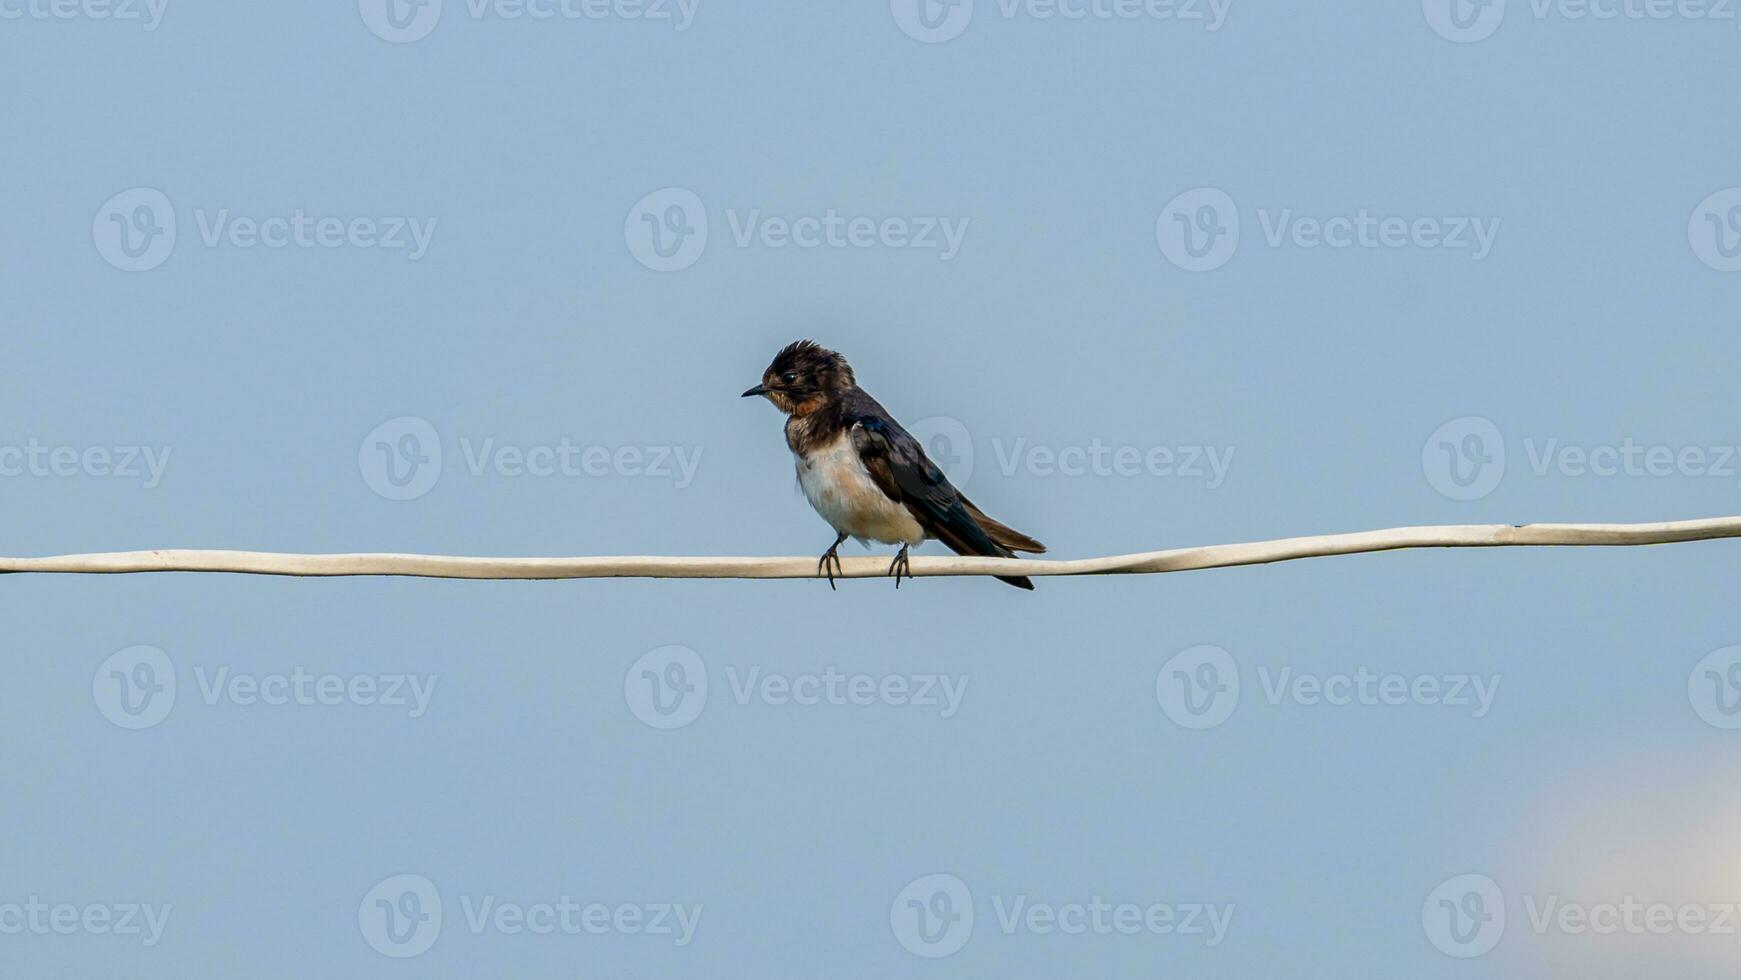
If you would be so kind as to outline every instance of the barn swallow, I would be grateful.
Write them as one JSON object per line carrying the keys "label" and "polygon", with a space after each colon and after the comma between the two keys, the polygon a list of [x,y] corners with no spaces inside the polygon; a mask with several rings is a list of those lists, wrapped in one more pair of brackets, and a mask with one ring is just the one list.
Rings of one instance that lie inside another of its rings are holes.
{"label": "barn swallow", "polygon": [[[903,572],[911,579],[908,549],[927,539],[938,539],[960,555],[1015,558],[1015,552],[1045,553],[1043,544],[987,516],[951,484],[918,443],[874,398],[857,386],[852,368],[843,356],[804,339],[782,348],[764,373],[761,383],[742,393],[742,397],[764,396],[788,416],[785,426],[786,441],[795,458],[798,482],[811,505],[838,533],[818,564],[818,574],[826,573],[833,590],[835,570],[841,569],[837,548],[847,537],[901,546],[889,569],[898,589]],[[1027,577],[999,576],[999,580],[1030,591],[1034,586]]]}

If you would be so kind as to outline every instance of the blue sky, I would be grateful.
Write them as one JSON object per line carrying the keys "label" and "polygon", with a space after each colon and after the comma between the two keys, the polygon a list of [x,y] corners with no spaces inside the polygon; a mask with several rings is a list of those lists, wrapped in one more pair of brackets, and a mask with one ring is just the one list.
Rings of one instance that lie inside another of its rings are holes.
{"label": "blue sky", "polygon": [[[0,463],[11,555],[174,547],[469,554],[819,554],[833,536],[798,495],[774,410],[739,398],[781,344],[808,335],[850,356],[862,383],[923,439],[981,507],[1070,557],[1411,524],[1679,520],[1741,510],[1733,312],[1741,295],[1741,139],[1731,122],[1737,21],[1727,4],[1438,0],[1322,6],[1199,0],[726,5],[700,0],[367,0],[319,5],[0,0],[0,79],[10,83],[0,173]],[[0,594],[12,641],[0,702],[8,803],[0,809],[0,972],[15,976],[932,975],[1587,975],[1732,976],[1741,853],[1734,842],[1741,666],[1730,544],[1629,549],[1407,552],[1178,575],[1043,581],[1032,595],[979,579],[867,582],[302,580],[211,576],[9,577]]]}

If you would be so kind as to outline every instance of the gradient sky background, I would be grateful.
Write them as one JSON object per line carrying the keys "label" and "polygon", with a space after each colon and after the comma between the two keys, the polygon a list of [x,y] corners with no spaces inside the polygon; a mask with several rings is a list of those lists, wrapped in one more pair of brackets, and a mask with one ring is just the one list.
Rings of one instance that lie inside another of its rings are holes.
{"label": "gradient sky background", "polygon": [[[832,536],[797,493],[774,409],[738,398],[783,342],[809,335],[850,355],[863,384],[904,421],[932,419],[978,503],[1069,557],[1421,523],[1665,520],[1741,513],[1741,473],[1601,476],[1532,463],[1549,446],[1734,447],[1740,280],[1700,229],[1707,196],[1741,184],[1732,19],[1576,19],[1514,0],[1489,38],[1457,44],[1415,3],[1233,3],[1223,24],[1150,18],[1041,19],[982,0],[959,37],[924,43],[900,4],[701,4],[686,29],[638,18],[515,20],[449,0],[425,38],[384,40],[375,1],[264,5],[170,0],[158,26],[1,4],[0,76],[8,91],[0,174],[0,447],[168,447],[161,482],[0,462],[8,554],[29,555],[167,547],[476,554],[819,554]],[[1741,903],[1741,741],[1699,662],[1740,640],[1733,543],[1631,549],[1410,552],[1158,577],[1042,581],[1031,595],[979,579],[884,582],[473,582],[169,576],[7,577],[0,590],[9,641],[0,693],[0,973],[16,977],[973,976],[1734,976],[1737,935],[1598,936],[1532,928],[1526,902]],[[692,942],[657,936],[473,933],[461,901],[552,902],[703,904]],[[1033,903],[1233,904],[1227,936],[1006,934],[995,909],[1019,896]],[[298,212],[436,222],[426,255],[404,249],[207,246],[200,222]],[[200,677],[292,673],[437,676],[425,714],[387,706],[207,703]],[[1362,669],[1405,677],[1500,676],[1490,711],[1448,705],[1270,704],[1262,680],[1285,669],[1321,679]],[[829,213],[967,221],[959,249],[739,246],[732,223]],[[1266,221],[1358,215],[1499,221],[1492,250],[1271,246]],[[961,704],[779,705],[733,697],[733,676],[797,677],[842,674],[967,678]],[[596,476],[472,474],[467,451],[560,445],[679,448],[699,461],[689,482],[620,465]],[[372,888],[400,873],[427,877],[445,907],[440,938],[415,959],[383,957],[358,921]],[[961,879],[977,913],[965,946],[935,961],[906,950],[891,918],[908,883],[938,872]],[[1441,953],[1422,917],[1442,881],[1487,875],[1509,909],[1498,946],[1470,960]],[[1169,201],[1206,186],[1236,202],[1242,237],[1225,266],[1187,273],[1162,251]],[[1190,731],[1158,703],[1170,658],[1207,643],[1236,663],[1242,691],[1224,724]],[[179,686],[166,719],[140,731],[113,725],[98,704],[110,656],[139,644],[163,650]],[[644,725],[630,704],[644,654],[673,644],[695,651],[710,684],[699,718],[669,731]],[[163,939],[6,932],[6,905],[170,903]],[[1025,452],[1094,446],[1231,450],[1225,480],[1157,473],[1059,475]],[[388,500],[365,477],[375,427],[403,416],[427,421],[442,446],[440,478],[415,500]],[[638,201],[666,187],[690,190],[705,208],[709,238],[688,268],[658,273],[637,260]],[[178,224],[173,250],[150,271],[120,271],[103,232],[113,196],[137,187],[162,193]],[[1490,419],[1506,460],[1475,500],[1429,478],[1442,424]]]}

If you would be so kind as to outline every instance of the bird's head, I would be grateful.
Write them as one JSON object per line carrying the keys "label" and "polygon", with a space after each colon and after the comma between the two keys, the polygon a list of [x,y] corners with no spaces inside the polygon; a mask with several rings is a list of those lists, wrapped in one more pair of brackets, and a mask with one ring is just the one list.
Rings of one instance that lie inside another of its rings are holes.
{"label": "bird's head", "polygon": [[844,357],[809,340],[801,340],[788,345],[778,353],[764,373],[762,383],[743,392],[743,397],[765,396],[784,413],[803,415],[815,410],[831,398],[854,387],[855,381],[852,369]]}

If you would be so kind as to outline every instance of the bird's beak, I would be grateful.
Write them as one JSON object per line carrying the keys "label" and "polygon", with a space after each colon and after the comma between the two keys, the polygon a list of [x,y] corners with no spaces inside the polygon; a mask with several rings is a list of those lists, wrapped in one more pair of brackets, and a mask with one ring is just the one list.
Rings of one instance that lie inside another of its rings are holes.
{"label": "bird's beak", "polygon": [[758,396],[767,394],[768,389],[764,386],[759,384],[741,393],[743,394],[739,397],[747,397]]}

